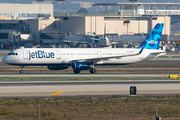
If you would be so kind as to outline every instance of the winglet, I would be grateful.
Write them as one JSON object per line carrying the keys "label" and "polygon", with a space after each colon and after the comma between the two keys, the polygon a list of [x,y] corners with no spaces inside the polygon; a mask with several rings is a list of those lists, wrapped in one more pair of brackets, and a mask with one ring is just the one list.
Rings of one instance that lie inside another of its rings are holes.
{"label": "winglet", "polygon": [[143,51],[145,46],[144,44],[139,53],[140,55]]}

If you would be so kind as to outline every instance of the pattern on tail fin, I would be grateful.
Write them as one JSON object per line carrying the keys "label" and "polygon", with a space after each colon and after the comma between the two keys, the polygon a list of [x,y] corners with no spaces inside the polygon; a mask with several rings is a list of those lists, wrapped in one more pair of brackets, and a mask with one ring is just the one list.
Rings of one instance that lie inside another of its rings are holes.
{"label": "pattern on tail fin", "polygon": [[163,25],[165,24],[161,23],[158,23],[150,33],[143,43],[139,48],[143,48],[141,47],[145,46],[144,49],[159,49],[160,42],[163,29]]}

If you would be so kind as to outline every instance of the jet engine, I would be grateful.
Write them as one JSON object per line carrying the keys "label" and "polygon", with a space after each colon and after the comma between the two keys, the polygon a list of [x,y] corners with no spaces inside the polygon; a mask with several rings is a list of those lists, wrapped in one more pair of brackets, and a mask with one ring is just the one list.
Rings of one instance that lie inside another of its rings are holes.
{"label": "jet engine", "polygon": [[91,67],[92,66],[88,63],[82,62],[73,62],[71,65],[72,69],[75,70],[89,70]]}
{"label": "jet engine", "polygon": [[50,65],[46,67],[49,69],[47,70],[61,70],[68,69],[70,67],[66,65]]}

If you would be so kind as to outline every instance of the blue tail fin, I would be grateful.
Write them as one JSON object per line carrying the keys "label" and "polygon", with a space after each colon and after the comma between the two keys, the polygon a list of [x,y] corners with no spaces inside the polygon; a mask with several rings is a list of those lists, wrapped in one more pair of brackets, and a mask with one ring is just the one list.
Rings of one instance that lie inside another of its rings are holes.
{"label": "blue tail fin", "polygon": [[144,45],[144,49],[159,49],[160,42],[162,34],[164,24],[162,23],[158,23],[150,33],[148,36],[139,48],[140,50]]}

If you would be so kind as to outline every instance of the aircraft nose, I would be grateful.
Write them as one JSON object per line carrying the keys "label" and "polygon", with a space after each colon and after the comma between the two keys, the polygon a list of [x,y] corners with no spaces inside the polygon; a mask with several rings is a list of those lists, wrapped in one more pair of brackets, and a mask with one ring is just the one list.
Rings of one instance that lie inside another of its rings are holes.
{"label": "aircraft nose", "polygon": [[2,60],[5,64],[7,60],[6,61],[7,57],[5,57],[7,56],[3,57],[3,58]]}

